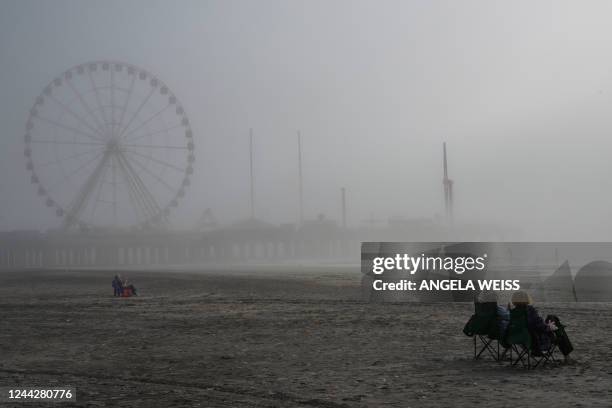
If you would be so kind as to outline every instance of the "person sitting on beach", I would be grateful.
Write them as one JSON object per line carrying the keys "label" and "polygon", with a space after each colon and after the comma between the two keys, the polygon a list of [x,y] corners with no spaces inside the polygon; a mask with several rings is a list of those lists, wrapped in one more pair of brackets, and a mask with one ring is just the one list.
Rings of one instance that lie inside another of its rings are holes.
{"label": "person sitting on beach", "polygon": [[120,296],[122,295],[123,289],[123,285],[119,275],[115,275],[115,276],[112,282],[112,286],[114,291],[114,295],[115,297]]}
{"label": "person sitting on beach", "polygon": [[128,296],[137,296],[137,292],[135,286],[126,279],[123,283],[123,286],[124,290],[127,290]]}
{"label": "person sitting on beach", "polygon": [[497,305],[497,313],[498,327],[501,340],[504,338],[509,322],[510,316],[509,312],[507,308],[501,305],[497,304],[498,300],[497,292],[493,291],[482,291],[478,297],[478,301],[481,303],[495,302]]}
{"label": "person sitting on beach", "polygon": [[566,362],[570,362],[569,354],[573,349],[566,333],[558,318],[554,315],[554,319],[547,318],[546,321],[540,316],[537,310],[533,305],[533,301],[530,295],[524,291],[518,291],[512,294],[510,307],[525,306],[527,311],[527,319],[528,329],[532,339],[532,347],[534,355],[542,355],[542,350],[549,349],[553,341],[558,345],[560,350],[564,356]]}

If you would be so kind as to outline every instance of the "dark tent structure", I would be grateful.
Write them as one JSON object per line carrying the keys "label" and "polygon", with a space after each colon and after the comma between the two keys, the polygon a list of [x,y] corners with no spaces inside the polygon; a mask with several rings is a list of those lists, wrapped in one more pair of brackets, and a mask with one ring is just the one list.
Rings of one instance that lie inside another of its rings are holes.
{"label": "dark tent structure", "polygon": [[559,302],[572,302],[577,301],[576,294],[574,288],[574,281],[572,277],[570,265],[567,259],[554,273],[543,282],[543,290],[546,301]]}
{"label": "dark tent structure", "polygon": [[612,301],[612,263],[604,261],[595,261],[589,263],[581,268],[576,275],[574,282],[577,300],[587,302],[608,302]]}

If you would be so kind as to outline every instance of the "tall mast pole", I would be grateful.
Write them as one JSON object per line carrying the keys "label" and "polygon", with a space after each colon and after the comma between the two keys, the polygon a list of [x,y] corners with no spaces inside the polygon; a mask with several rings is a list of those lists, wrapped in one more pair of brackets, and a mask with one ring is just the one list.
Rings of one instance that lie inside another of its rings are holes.
{"label": "tall mast pole", "polygon": [[446,143],[444,141],[443,146],[443,175],[444,197],[444,202],[445,214],[448,218],[449,210],[448,206],[449,202],[448,179],[447,164],[446,147]]}
{"label": "tall mast pole", "polygon": [[297,134],[298,160],[298,175],[299,181],[298,185],[299,187],[299,217],[300,225],[302,225],[304,220],[303,209],[303,184],[302,161],[301,138],[301,132],[298,129]]}
{"label": "tall mast pole", "polygon": [[346,218],[346,190],[343,186],[341,189],[341,197],[342,217],[342,225],[343,229],[346,229],[347,225]]}
{"label": "tall mast pole", "polygon": [[249,136],[250,170],[250,206],[251,218],[253,219],[255,218],[254,203],[254,182],[253,159],[253,130],[251,127],[249,130]]}
{"label": "tall mast pole", "polygon": [[443,173],[444,197],[445,211],[446,217],[449,222],[452,222],[453,214],[453,208],[452,210],[453,202],[453,181],[448,178],[447,152],[446,151],[446,144],[444,141],[443,146]]}

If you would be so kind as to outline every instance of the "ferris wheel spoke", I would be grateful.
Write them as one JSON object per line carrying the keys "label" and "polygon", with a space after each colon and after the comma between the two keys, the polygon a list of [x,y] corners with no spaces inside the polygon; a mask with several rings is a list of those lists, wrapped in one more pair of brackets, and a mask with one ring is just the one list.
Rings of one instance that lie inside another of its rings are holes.
{"label": "ferris wheel spoke", "polygon": [[[57,103],[64,111],[68,113],[89,129],[95,134],[97,134],[101,137],[103,138],[104,136],[100,131],[93,127],[84,119],[78,115],[73,111],[66,105],[56,98],[52,96],[51,95],[51,99]],[[94,140],[104,140],[97,137],[95,137]]]}
{"label": "ferris wheel spoke", "polygon": [[167,127],[158,131],[145,133],[136,137],[132,138],[126,138],[125,141],[129,141],[133,143],[134,142],[148,136],[151,136],[163,133],[177,129],[183,127],[183,125],[179,123],[180,124],[174,125],[176,126]]}
{"label": "ferris wheel spoke", "polygon": [[59,159],[58,159],[51,161],[38,165],[37,166],[38,169],[54,164],[58,164],[67,160],[69,160],[89,154],[93,154],[97,151],[98,151],[102,148],[100,145],[100,147],[89,149],[85,151],[75,154]]}
{"label": "ferris wheel spoke", "polygon": [[117,134],[122,129],[123,123],[125,116],[126,111],[130,101],[133,92],[134,86],[136,80],[136,76],[135,73],[132,77],[127,97],[122,109],[120,118],[117,125]]}
{"label": "ferris wheel spoke", "polygon": [[95,115],[93,111],[82,95],[76,88],[73,83],[69,80],[66,80],[66,81],[73,92],[88,113],[96,124],[97,128],[103,128],[104,124],[99,122],[99,118]]}
{"label": "ferris wheel spoke", "polygon": [[186,150],[189,148],[186,146],[181,146],[161,145],[150,145],[130,144],[121,144],[122,147],[126,147],[145,148],[149,148],[170,149],[177,149]]}
{"label": "ferris wheel spoke", "polygon": [[128,122],[126,126],[119,130],[118,138],[122,138],[124,133],[128,130],[132,123],[139,114],[142,109],[146,104],[154,93],[156,89],[152,87],[150,92],[140,104],[135,112],[131,117]]}
{"label": "ferris wheel spoke", "polygon": [[140,156],[146,159],[150,159],[152,161],[165,166],[173,169],[181,173],[185,173],[186,169],[185,168],[181,168],[165,161],[137,152],[133,150],[128,149],[124,149],[126,152]]}
{"label": "ferris wheel spoke", "polygon": [[105,129],[108,130],[108,124],[109,124],[104,110],[104,106],[101,100],[98,90],[97,85],[96,85],[92,75],[91,76],[91,71],[88,71],[88,76],[90,80],[92,86],[94,90],[95,96],[99,109],[100,109]]}
{"label": "ferris wheel spoke", "polygon": [[45,140],[31,140],[30,143],[41,144],[47,144],[68,145],[86,145],[105,146],[105,144],[100,142],[101,143],[93,142],[89,142],[67,141]]}
{"label": "ferris wheel spoke", "polygon": [[116,170],[115,155],[111,156],[111,171],[112,183],[111,183],[113,188],[112,195],[112,203],[113,215],[114,225],[118,224],[117,223],[117,189]]}
{"label": "ferris wheel spoke", "polygon": [[87,161],[68,174],[67,176],[50,186],[47,190],[47,191],[51,191],[62,184],[67,181],[74,176],[74,175],[79,173],[84,169],[95,162],[96,159],[101,156],[104,152],[100,152],[90,160]]}
{"label": "ferris wheel spoke", "polygon": [[85,136],[95,141],[95,140],[99,140],[93,135],[73,127],[66,125],[63,124],[54,120],[46,118],[40,116],[36,116],[36,118],[40,120],[51,124],[55,126],[56,127],[69,131],[73,132],[73,133]]}
{"label": "ferris wheel spoke", "polygon": [[122,137],[125,139],[129,136],[133,134],[144,126],[167,110],[167,108],[171,106],[170,103],[163,108],[151,116],[129,132],[124,134]]}
{"label": "ferris wheel spoke", "polygon": [[132,158],[132,159],[136,165],[137,164],[139,168],[141,168],[143,171],[156,180],[164,186],[169,190],[173,192],[177,191],[176,190],[175,188],[170,185],[158,175],[153,172],[144,165],[134,158]]}
{"label": "ferris wheel spoke", "polygon": [[115,137],[114,136],[115,126],[115,117],[114,113],[115,109],[114,98],[114,71],[111,66],[110,69],[110,76],[111,86],[110,90],[111,104],[111,136]]}

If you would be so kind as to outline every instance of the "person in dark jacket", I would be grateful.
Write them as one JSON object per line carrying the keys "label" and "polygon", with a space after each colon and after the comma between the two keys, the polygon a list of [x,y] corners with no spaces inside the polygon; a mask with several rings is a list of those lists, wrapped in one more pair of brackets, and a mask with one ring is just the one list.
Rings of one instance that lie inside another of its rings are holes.
{"label": "person in dark jacket", "polygon": [[120,296],[122,295],[123,289],[123,285],[121,280],[119,276],[117,275],[116,274],[112,282],[112,286],[114,291],[114,295],[115,297]]}
{"label": "person in dark jacket", "polygon": [[566,363],[570,361],[569,354],[573,348],[561,347],[561,343],[567,343],[571,344],[567,335],[563,329],[563,326],[559,327],[554,320],[547,318],[546,321],[540,316],[537,310],[533,305],[533,301],[531,297],[527,292],[521,291],[517,291],[512,295],[511,302],[511,306],[524,305],[527,310],[527,320],[528,328],[532,341],[532,349],[534,355],[542,355],[542,350],[547,350],[551,347],[551,343],[554,341],[560,346],[559,349],[564,355]]}

